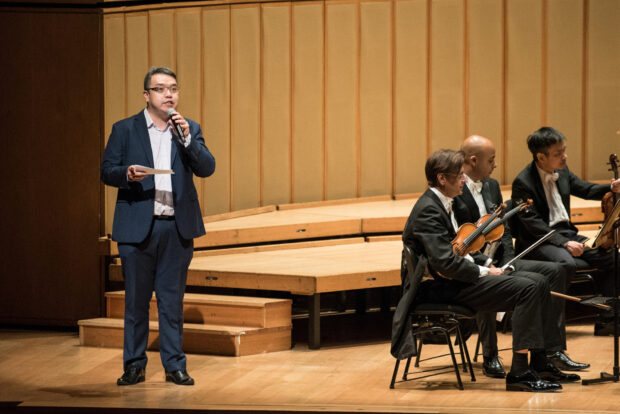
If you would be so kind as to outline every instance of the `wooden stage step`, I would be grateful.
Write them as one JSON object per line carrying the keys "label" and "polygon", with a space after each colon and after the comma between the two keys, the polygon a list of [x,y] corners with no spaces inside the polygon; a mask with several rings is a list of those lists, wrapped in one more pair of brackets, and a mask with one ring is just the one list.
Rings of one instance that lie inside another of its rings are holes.
{"label": "wooden stage step", "polygon": [[[184,323],[234,326],[268,328],[287,326],[291,326],[291,313],[292,299],[281,299],[203,294],[185,293],[184,298]],[[117,291],[113,292],[106,292],[106,314],[108,318],[124,319],[124,291]],[[150,304],[149,320],[156,321],[158,316],[156,299],[154,294]]]}
{"label": "wooden stage step", "polygon": [[[286,350],[291,349],[291,326],[289,320],[289,325],[285,326],[265,328],[185,323],[183,333],[183,348],[185,352],[231,356],[239,356]],[[79,329],[80,345],[87,346],[122,348],[124,320],[114,318],[96,318],[78,321]],[[158,350],[158,321],[149,321],[150,329],[148,343],[148,350]]]}

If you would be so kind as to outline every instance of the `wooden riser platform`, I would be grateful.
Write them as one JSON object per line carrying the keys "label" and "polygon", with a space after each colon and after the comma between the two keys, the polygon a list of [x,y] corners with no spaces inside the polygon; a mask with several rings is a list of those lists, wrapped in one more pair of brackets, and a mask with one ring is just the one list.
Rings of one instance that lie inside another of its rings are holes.
{"label": "wooden riser platform", "polygon": [[[183,343],[184,352],[192,353],[231,356],[240,356],[287,350],[291,348],[291,328],[290,321],[288,326],[266,328],[195,324],[184,324]],[[123,331],[124,323],[122,319],[104,318],[92,319],[78,321],[79,328],[80,344],[86,346],[117,348],[123,348]],[[157,350],[159,343],[158,323],[151,320],[149,329],[148,350]]]}
{"label": "wooden riser platform", "polygon": [[[291,311],[292,301],[288,299],[280,299],[218,295],[196,294],[185,293],[184,298],[184,323],[220,325],[269,328],[287,326],[291,325]],[[124,291],[106,292],[106,314],[108,318],[124,319]],[[157,304],[154,294],[150,304],[149,320],[156,321],[158,317]]]}

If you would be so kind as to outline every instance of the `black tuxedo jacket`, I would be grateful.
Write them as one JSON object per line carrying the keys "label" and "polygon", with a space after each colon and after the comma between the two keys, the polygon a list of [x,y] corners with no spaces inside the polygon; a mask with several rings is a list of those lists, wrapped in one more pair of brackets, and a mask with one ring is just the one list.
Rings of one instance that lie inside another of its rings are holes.
{"label": "black tuxedo jacket", "polygon": [[[479,277],[479,270],[478,266],[465,258],[454,254],[450,243],[456,235],[449,216],[438,197],[429,188],[415,204],[405,226],[403,234],[403,243],[412,249],[415,255],[427,257],[428,263],[428,270],[435,279],[443,285],[441,295],[444,299],[448,299],[464,287],[476,282]],[[440,273],[451,279],[439,276]],[[482,257],[478,262],[483,261]]]}
{"label": "black tuxedo jacket", "polygon": [[[510,223],[513,234],[517,239],[517,243],[523,246],[530,245],[551,230],[549,223],[549,209],[542,182],[535,163],[533,162],[521,171],[512,183],[512,200],[518,200],[533,199],[533,206],[519,215],[517,219]],[[559,176],[556,184],[567,212],[570,217],[570,195],[586,199],[601,200],[606,192],[610,191],[610,185],[596,184],[581,180],[567,168],[557,171]],[[570,239],[560,231],[555,233],[547,242],[559,247],[563,246]],[[578,232],[576,227],[570,222],[568,231]]]}
{"label": "black tuxedo jacket", "polygon": [[[465,184],[462,195],[455,197],[454,208],[455,217],[459,226],[465,223],[476,223],[480,218],[479,209],[468,187]],[[489,178],[482,181],[483,185],[481,191],[482,197],[484,201],[487,213],[492,213],[497,207],[503,203],[503,199],[499,184],[495,179]],[[495,257],[500,267],[514,257],[514,251],[511,232],[507,223],[504,223],[504,233],[501,239],[500,245],[495,253]]]}

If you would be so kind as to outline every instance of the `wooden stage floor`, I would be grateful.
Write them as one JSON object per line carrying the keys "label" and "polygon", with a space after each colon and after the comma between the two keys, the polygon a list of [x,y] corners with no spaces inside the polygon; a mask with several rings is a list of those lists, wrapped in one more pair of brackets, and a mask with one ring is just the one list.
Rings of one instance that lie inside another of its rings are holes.
{"label": "wooden stage floor", "polygon": [[[21,407],[82,407],[86,412],[96,406],[106,409],[125,408],[124,412],[141,409],[197,410],[223,412],[254,411],[273,412],[319,412],[504,413],[521,413],[530,411],[566,413],[620,412],[620,383],[608,383],[586,386],[579,384],[565,384],[563,392],[550,394],[508,393],[504,391],[504,381],[486,378],[482,375],[479,362],[475,364],[476,383],[470,382],[468,375],[464,376],[465,391],[456,389],[454,374],[448,374],[420,381],[397,384],[396,389],[390,390],[388,386],[394,364],[387,341],[356,343],[324,347],[319,350],[309,350],[305,344],[298,343],[292,350],[237,358],[188,354],[189,373],[197,380],[194,387],[181,387],[165,382],[158,353],[149,352],[150,360],[145,383],[129,387],[119,387],[114,383],[121,372],[122,350],[80,347],[76,333],[0,329],[0,409],[7,410],[8,402],[22,402]],[[591,362],[592,368],[581,375],[585,378],[597,377],[600,371],[611,372],[613,341],[611,337],[593,337],[591,324],[569,326],[569,354],[576,360]],[[424,348],[424,355],[443,353],[445,346],[429,345]],[[510,346],[510,335],[499,333],[501,349]],[[499,353],[506,365],[510,363],[510,350]],[[467,342],[473,354],[476,338],[474,334]]]}

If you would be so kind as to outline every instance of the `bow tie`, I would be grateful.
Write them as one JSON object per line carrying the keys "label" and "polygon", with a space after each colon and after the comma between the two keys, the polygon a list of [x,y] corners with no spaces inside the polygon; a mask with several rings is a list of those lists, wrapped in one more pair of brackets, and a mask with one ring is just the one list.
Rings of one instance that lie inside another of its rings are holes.
{"label": "bow tie", "polygon": [[560,175],[556,172],[552,173],[554,174],[546,174],[545,178],[546,182],[555,182],[558,180],[559,176]]}
{"label": "bow tie", "polygon": [[482,192],[481,191],[483,184],[481,181],[474,182],[472,181],[470,185],[470,190],[473,192],[478,194]]}

